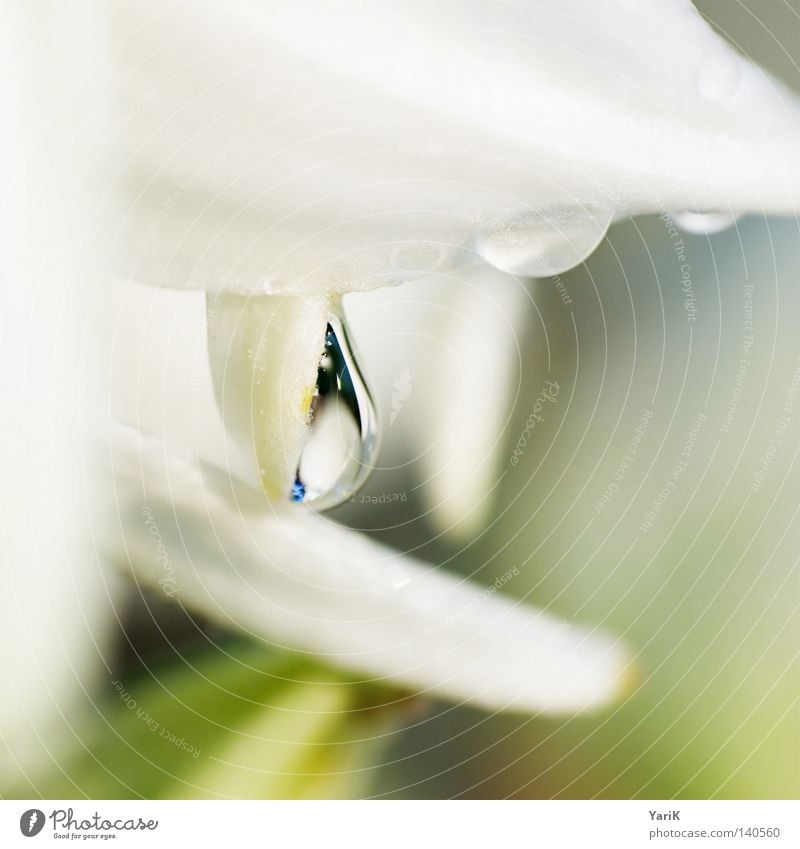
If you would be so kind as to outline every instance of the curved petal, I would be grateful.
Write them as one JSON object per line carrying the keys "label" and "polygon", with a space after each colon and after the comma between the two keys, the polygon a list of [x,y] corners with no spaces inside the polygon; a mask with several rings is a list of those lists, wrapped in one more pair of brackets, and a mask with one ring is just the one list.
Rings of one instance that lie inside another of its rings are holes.
{"label": "curved petal", "polygon": [[252,455],[265,493],[272,499],[286,498],[294,480],[311,415],[311,406],[329,311],[325,301],[282,297],[246,297],[228,294],[221,294],[208,299],[209,359],[217,397],[226,425]]}
{"label": "curved petal", "polygon": [[529,331],[538,332],[532,296],[528,284],[486,266],[476,266],[426,278],[417,282],[352,297],[348,303],[348,318],[372,371],[389,440],[402,454],[390,458],[391,445],[383,462],[403,468],[413,463],[412,475],[421,482],[418,489],[427,503],[430,518],[437,528],[464,540],[472,537],[487,524],[495,507],[495,488],[504,470],[504,451],[510,455],[506,435],[509,416],[521,388],[524,339]]}
{"label": "curved petal", "polygon": [[[111,248],[119,269],[143,281],[239,292],[314,293],[368,289],[473,258],[476,245],[494,256],[500,241],[502,268],[529,269],[524,253],[544,244],[556,270],[586,256],[608,218],[656,208],[792,212],[800,195],[800,168],[796,155],[800,109],[797,98],[718,37],[687,0],[608,1],[562,0],[531,5],[494,2],[351,0],[329,6],[292,0],[222,4],[206,0],[168,5],[146,0],[107,10],[107,52],[100,65],[119,113],[92,143],[95,168],[105,161],[110,189],[106,210],[119,229]],[[577,252],[563,249],[577,227],[586,246]]]}
{"label": "curved petal", "polygon": [[311,652],[347,669],[423,693],[494,709],[559,712],[581,710],[606,705],[629,685],[629,656],[613,638],[571,623],[443,573],[306,511],[268,515],[246,509],[253,493],[236,484],[234,507],[220,488],[214,472],[166,451],[159,441],[145,439],[129,428],[114,429],[112,452],[122,537],[106,539],[107,552],[119,562],[123,550],[138,578],[223,623],[287,648]]}

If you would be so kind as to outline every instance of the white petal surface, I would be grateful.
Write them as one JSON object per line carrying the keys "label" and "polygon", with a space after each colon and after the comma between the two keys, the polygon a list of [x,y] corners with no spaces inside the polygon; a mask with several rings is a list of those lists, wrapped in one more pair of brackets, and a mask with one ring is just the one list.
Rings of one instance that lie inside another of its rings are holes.
{"label": "white petal surface", "polygon": [[[86,367],[87,310],[91,284],[85,237],[92,211],[85,206],[86,195],[78,189],[82,149],[70,136],[73,115],[84,113],[93,93],[88,89],[74,90],[62,69],[85,70],[86,50],[82,40],[87,22],[82,13],[70,14],[60,27],[39,30],[26,13],[5,8],[0,43],[5,68],[0,80],[0,151],[5,167],[0,213],[3,250],[0,286],[0,583],[0,779],[5,787],[37,764],[46,762],[71,741],[69,725],[89,705],[87,694],[104,666],[104,643],[113,629],[112,594],[117,582],[100,568],[85,530],[84,485],[92,481],[93,465],[86,462],[81,436],[82,401],[91,380]],[[48,61],[42,65],[26,45],[35,32]],[[36,80],[30,92],[18,86],[19,79]],[[30,9],[31,18],[44,17],[42,8]]]}
{"label": "white petal surface", "polygon": [[[518,233],[523,250],[531,250],[527,222],[557,238],[567,209],[600,209],[620,215],[659,207],[793,212],[800,194],[798,99],[718,37],[687,0],[561,0],[536,4],[495,2],[351,0],[330,5],[292,0],[222,4],[209,0],[167,4],[141,0],[106,7],[108,99],[119,112],[91,146],[96,169],[104,162],[109,180],[108,215],[120,228],[110,248],[116,265],[136,278],[152,282],[243,292],[326,292],[373,288],[474,258],[474,246],[501,233],[504,251],[516,252],[505,237]],[[558,248],[556,267],[570,255]]]}
{"label": "white petal surface", "polygon": [[462,539],[474,537],[488,522],[495,507],[496,483],[508,466],[506,431],[511,409],[523,378],[521,342],[528,331],[537,332],[530,293],[521,281],[486,268],[478,268],[457,280],[448,280],[444,291],[449,314],[433,331],[439,334],[448,354],[430,361],[422,388],[426,396],[430,428],[416,428],[413,442],[424,459],[424,493],[438,527]]}
{"label": "white petal surface", "polygon": [[274,499],[286,498],[295,476],[311,416],[311,404],[316,385],[318,364],[323,347],[329,308],[325,301],[275,296],[248,297],[222,294],[208,298],[209,359],[217,397],[227,427],[252,457],[267,497]]}
{"label": "white petal surface", "polygon": [[[261,497],[238,487],[235,508],[221,493],[215,473],[167,453],[158,441],[144,439],[128,428],[115,428],[111,455],[118,494],[122,538],[105,540],[110,555],[127,565],[118,553],[125,550],[141,582],[157,587],[168,569],[172,579],[168,594],[219,621],[285,647],[311,652],[349,670],[414,690],[491,709],[573,711],[602,706],[621,694],[629,683],[628,656],[613,640],[445,574],[307,512],[268,516],[247,509]],[[156,558],[155,534],[162,554]]]}

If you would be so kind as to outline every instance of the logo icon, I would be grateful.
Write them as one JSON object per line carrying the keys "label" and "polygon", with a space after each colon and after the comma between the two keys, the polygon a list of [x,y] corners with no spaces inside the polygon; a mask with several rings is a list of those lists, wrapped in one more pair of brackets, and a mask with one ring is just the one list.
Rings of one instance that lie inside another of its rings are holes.
{"label": "logo icon", "polygon": [[22,834],[28,837],[32,837],[38,834],[44,826],[45,822],[45,817],[44,812],[36,808],[25,811],[20,818],[20,829]]}

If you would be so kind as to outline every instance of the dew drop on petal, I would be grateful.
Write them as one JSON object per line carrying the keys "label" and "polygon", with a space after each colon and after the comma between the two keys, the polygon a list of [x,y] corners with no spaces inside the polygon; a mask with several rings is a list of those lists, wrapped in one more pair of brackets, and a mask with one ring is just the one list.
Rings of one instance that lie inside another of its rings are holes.
{"label": "dew drop on petal", "polygon": [[729,212],[719,211],[684,210],[679,212],[669,212],[670,216],[675,224],[686,232],[697,235],[710,235],[718,233],[734,225],[737,220],[737,216]]}
{"label": "dew drop on petal", "polygon": [[363,485],[373,468],[377,453],[377,432],[375,408],[349,342],[345,322],[337,316],[330,316],[318,369],[316,390],[311,405],[310,430],[299,460],[296,477],[289,494],[290,501],[310,505],[319,510],[331,509],[349,499]]}
{"label": "dew drop on petal", "polygon": [[527,277],[548,277],[562,273],[582,263],[597,247],[604,237],[613,218],[613,209],[593,207],[577,204],[523,214],[504,224],[493,228],[479,239],[477,249],[485,261],[504,272]]}

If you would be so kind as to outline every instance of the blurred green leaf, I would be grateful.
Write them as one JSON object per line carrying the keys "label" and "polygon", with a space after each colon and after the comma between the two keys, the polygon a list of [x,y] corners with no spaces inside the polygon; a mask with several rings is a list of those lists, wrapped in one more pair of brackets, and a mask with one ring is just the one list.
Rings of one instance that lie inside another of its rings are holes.
{"label": "blurred green leaf", "polygon": [[237,643],[193,659],[185,658],[127,681],[111,678],[107,691],[94,705],[96,712],[76,734],[72,756],[8,795],[20,797],[69,798],[351,798],[361,795],[370,776],[372,763],[395,718],[388,689],[369,684],[352,684],[329,670],[294,655],[266,653],[263,646]]}

